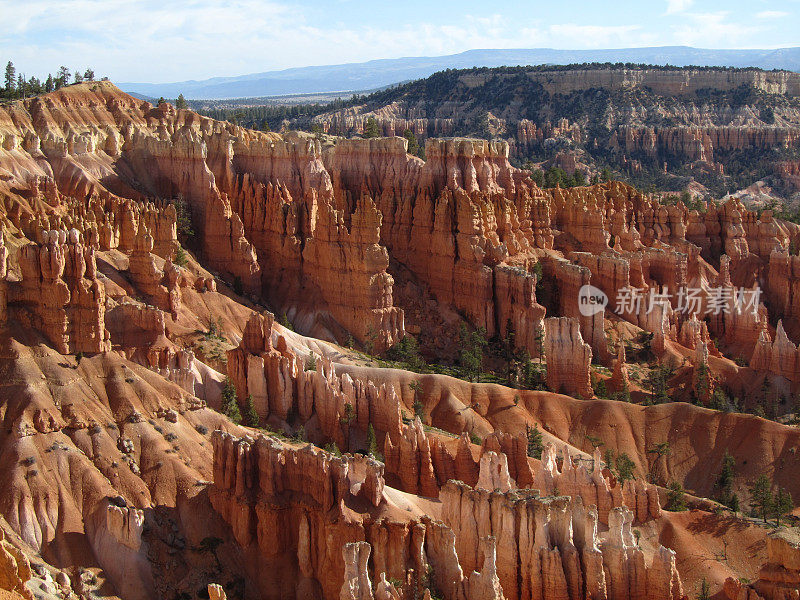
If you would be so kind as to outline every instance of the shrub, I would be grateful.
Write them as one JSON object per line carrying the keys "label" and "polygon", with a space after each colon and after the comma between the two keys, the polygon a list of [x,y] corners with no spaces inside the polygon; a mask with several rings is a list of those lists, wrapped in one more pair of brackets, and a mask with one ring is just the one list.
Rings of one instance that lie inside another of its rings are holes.
{"label": "shrub", "polygon": [[367,436],[367,449],[370,455],[381,460],[383,459],[378,449],[377,439],[373,425],[370,423],[368,427]]}
{"label": "shrub", "polygon": [[236,388],[230,380],[227,376],[223,384],[221,406],[221,412],[236,424],[240,424],[242,419],[240,410],[238,405]]}
{"label": "shrub", "polygon": [[325,445],[324,450],[338,457],[342,457],[342,453],[335,442],[331,442]]}
{"label": "shrub", "polygon": [[284,312],[283,312],[278,319],[278,323],[285,328],[291,331],[294,331],[293,327],[287,316],[288,315]]}
{"label": "shrub", "polygon": [[635,465],[631,458],[624,452],[617,456],[616,461],[616,466],[617,476],[622,486],[626,481],[633,480],[635,477],[634,473]]}
{"label": "shrub", "polygon": [[255,408],[252,396],[248,393],[245,403],[244,411],[242,416],[243,420],[243,424],[249,427],[257,428],[260,427],[260,418]]}
{"label": "shrub", "polygon": [[305,364],[305,368],[304,366],[305,371],[316,371],[316,358],[315,353],[311,352],[306,359]]}
{"label": "shrub", "polygon": [[348,426],[352,423],[355,418],[355,411],[352,404],[346,403],[344,407],[344,415],[341,416],[340,419],[341,424]]}
{"label": "shrub", "polygon": [[419,353],[419,349],[417,341],[412,335],[406,334],[401,340],[386,352],[387,359],[405,363],[411,370],[419,370],[424,366],[424,362]]}
{"label": "shrub", "polygon": [[678,512],[685,511],[687,508],[685,493],[680,483],[673,480],[668,487],[666,510],[673,512]]}
{"label": "shrub", "polygon": [[300,426],[294,433],[291,438],[291,441],[295,443],[301,443],[306,441],[305,431],[304,426]]}
{"label": "shrub", "polygon": [[188,263],[188,256],[186,252],[182,246],[179,243],[176,250],[174,264],[180,267],[186,267]]}
{"label": "shrub", "polygon": [[527,438],[527,455],[540,460],[544,446],[542,436],[537,424],[532,429],[529,425],[526,430]]}
{"label": "shrub", "polygon": [[460,339],[459,350],[459,364],[464,371],[466,377],[471,381],[475,381],[482,371],[483,365],[483,357],[484,349],[488,343],[485,330],[482,328],[469,332],[466,326],[462,323],[459,334]]}
{"label": "shrub", "polygon": [[425,417],[424,404],[417,398],[413,403],[412,407],[414,412],[415,416],[420,418],[421,421],[424,421]]}

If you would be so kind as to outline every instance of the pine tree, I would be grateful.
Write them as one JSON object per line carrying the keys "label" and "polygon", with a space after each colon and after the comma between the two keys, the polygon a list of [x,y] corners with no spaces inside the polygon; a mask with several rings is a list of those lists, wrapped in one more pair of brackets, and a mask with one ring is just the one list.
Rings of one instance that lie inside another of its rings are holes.
{"label": "pine tree", "polygon": [[55,85],[54,80],[52,74],[48,74],[47,80],[46,80],[44,88],[44,91],[48,93],[53,91],[55,89]]}
{"label": "pine tree", "polygon": [[236,388],[230,380],[227,377],[224,382],[222,391],[221,412],[227,416],[230,420],[236,424],[240,424],[242,419],[240,410],[238,405]]}
{"label": "pine tree", "polygon": [[6,64],[5,75],[5,87],[6,93],[10,95],[14,92],[16,83],[16,70],[12,62],[10,61]]}
{"label": "pine tree", "polygon": [[603,460],[605,463],[607,468],[613,473],[614,470],[615,454],[614,450],[610,448],[606,448],[603,455]]}
{"label": "pine tree", "polygon": [[242,416],[243,424],[249,427],[257,428],[260,427],[260,418],[255,408],[252,396],[248,393],[245,403],[244,411]]}
{"label": "pine tree", "polygon": [[383,458],[378,448],[378,444],[377,439],[373,425],[370,423],[368,427],[367,436],[367,449],[370,456],[377,459],[382,461]]}
{"label": "pine tree", "polygon": [[417,156],[419,154],[420,148],[418,141],[413,131],[409,129],[407,129],[403,132],[403,136],[408,140],[408,146],[407,153]]}
{"label": "pine tree", "polygon": [[686,504],[685,493],[680,483],[674,481],[668,486],[666,511],[678,512],[685,511],[687,508]]}
{"label": "pine tree", "polygon": [[633,480],[635,477],[634,473],[635,465],[631,458],[624,452],[617,456],[616,463],[617,476],[622,486],[624,487],[624,483],[629,480]]}
{"label": "pine tree", "polygon": [[87,68],[83,76],[86,81],[94,81],[95,77],[95,74],[92,68]]}
{"label": "pine tree", "polygon": [[459,363],[469,381],[475,381],[479,376],[483,368],[483,359],[484,349],[487,345],[486,333],[484,329],[480,328],[470,333],[465,324],[461,323],[460,336]]}
{"label": "pine tree", "polygon": [[771,489],[771,483],[766,475],[762,473],[755,482],[750,490],[751,498],[751,505],[758,510],[766,524],[768,516],[772,513],[774,505],[774,498]]}
{"label": "pine tree", "polygon": [[374,117],[369,117],[365,123],[363,137],[366,138],[372,138],[379,137],[380,133],[377,123]]}
{"label": "pine tree", "polygon": [[791,512],[794,508],[793,504],[792,497],[789,491],[782,488],[779,488],[774,501],[774,509],[776,520],[776,524],[780,526],[781,517]]}
{"label": "pine tree", "polygon": [[79,84],[83,82],[83,76],[80,72],[76,70],[74,73],[74,82],[75,84]]}
{"label": "pine tree", "polygon": [[413,399],[412,408],[416,417],[419,417],[424,423],[425,416],[424,405],[418,396],[422,392],[422,388],[421,384],[417,379],[409,383],[409,388],[413,394]]}
{"label": "pine tree", "polygon": [[526,430],[527,436],[527,455],[537,459],[541,459],[542,452],[544,447],[543,443],[542,434],[539,430],[537,425],[532,428],[529,425]]}
{"label": "pine tree", "polygon": [[650,468],[650,475],[651,481],[655,481],[655,468],[658,463],[658,459],[671,453],[670,443],[667,441],[661,443],[655,444],[652,448],[648,450],[648,453],[652,453],[657,455],[657,457],[654,461]]}
{"label": "pine tree", "polygon": [[716,496],[719,501],[733,510],[738,511],[739,499],[733,492],[733,486],[735,474],[735,459],[726,449],[722,462],[721,470],[716,482],[716,487],[718,491]]}
{"label": "pine tree", "polygon": [[701,584],[701,588],[699,593],[696,600],[710,600],[710,587],[706,579],[703,577]]}
{"label": "pine tree", "polygon": [[182,246],[178,244],[175,257],[174,264],[180,267],[185,267],[188,263],[188,256],[186,252]]}
{"label": "pine tree", "polygon": [[68,85],[70,76],[70,70],[65,66],[61,66],[57,72],[57,76],[55,80],[55,88],[58,89],[67,85]]}
{"label": "pine tree", "polygon": [[185,98],[182,93],[177,97],[175,105],[176,109],[186,109],[188,108],[188,104],[185,99]]}
{"label": "pine tree", "polygon": [[726,450],[723,458],[721,471],[717,481],[717,484],[720,489],[729,491],[733,484],[735,469],[735,460],[731,454]]}

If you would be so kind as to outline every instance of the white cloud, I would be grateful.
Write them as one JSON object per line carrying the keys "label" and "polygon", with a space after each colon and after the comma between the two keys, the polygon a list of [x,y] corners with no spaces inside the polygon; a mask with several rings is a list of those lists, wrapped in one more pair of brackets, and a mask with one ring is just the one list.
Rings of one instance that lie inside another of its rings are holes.
{"label": "white cloud", "polygon": [[667,0],[667,5],[666,14],[673,14],[680,13],[685,11],[693,5],[694,0]]}
{"label": "white cloud", "polygon": [[22,6],[13,0],[0,0],[0,12],[15,24],[15,30],[0,31],[0,47],[14,48],[12,58],[20,71],[39,75],[55,70],[62,64],[73,69],[93,68],[98,75],[106,75],[117,81],[163,82],[236,75],[301,66],[357,62],[378,58],[451,54],[475,48],[521,48],[542,46],[576,48],[641,45],[651,40],[635,25],[604,26],[600,25],[560,24],[539,28],[534,20],[513,20],[501,14],[469,15],[446,23],[390,23],[374,25],[348,20],[343,12],[341,22],[321,22],[314,10],[284,5],[281,1],[235,0],[224,4],[215,0],[195,0],[189,5],[148,0],[65,0],[56,4],[49,0],[30,0]]}
{"label": "white cloud", "polygon": [[574,48],[607,48],[617,46],[634,46],[648,44],[654,38],[649,34],[641,31],[641,27],[637,25],[604,26],[598,25],[583,25],[571,23],[551,25],[547,30],[551,45]]}
{"label": "white cloud", "polygon": [[776,19],[789,16],[789,13],[782,11],[776,11],[764,11],[757,13],[756,17],[760,19]]}
{"label": "white cloud", "polygon": [[684,21],[679,25],[673,28],[673,39],[680,44],[705,48],[732,48],[741,47],[742,41],[752,39],[755,34],[763,29],[762,26],[752,25],[746,25],[728,20],[729,13],[725,11],[711,13],[687,13],[684,17]]}
{"label": "white cloud", "polygon": [[459,21],[439,24],[422,23],[370,25],[350,20],[342,13],[343,23],[321,21],[311,9],[262,0],[235,0],[223,3],[215,0],[193,0],[190,5],[152,0],[133,2],[125,0],[64,0],[57,4],[49,0],[29,0],[24,4],[14,0],[0,0],[0,10],[5,22],[14,24],[0,31],[0,48],[14,49],[10,56],[20,69],[30,74],[45,74],[65,62],[67,67],[83,69],[90,65],[99,73],[120,81],[172,81],[223,75],[227,76],[307,65],[358,62],[375,58],[448,54],[475,48],[509,48],[527,46],[531,43],[521,32],[527,23],[515,22],[512,28],[502,15],[466,16]]}
{"label": "white cloud", "polygon": [[[679,43],[707,47],[730,47],[753,40],[753,31],[767,31],[767,21],[752,19],[743,25],[730,20],[728,13],[681,13],[681,22],[670,29],[635,23],[634,16],[620,24],[549,23],[543,18],[475,11],[437,22],[427,22],[412,16],[403,21],[378,21],[352,17],[362,13],[356,2],[339,0],[332,19],[330,11],[284,0],[190,0],[167,2],[160,0],[0,0],[4,26],[0,31],[0,52],[4,60],[12,59],[20,71],[30,75],[43,75],[64,63],[70,69],[93,67],[96,73],[120,81],[166,82],[236,75],[301,66],[357,62],[379,58],[452,54],[474,48],[524,48],[543,47],[577,49],[648,46]],[[669,0],[668,9],[685,11],[693,0]]]}

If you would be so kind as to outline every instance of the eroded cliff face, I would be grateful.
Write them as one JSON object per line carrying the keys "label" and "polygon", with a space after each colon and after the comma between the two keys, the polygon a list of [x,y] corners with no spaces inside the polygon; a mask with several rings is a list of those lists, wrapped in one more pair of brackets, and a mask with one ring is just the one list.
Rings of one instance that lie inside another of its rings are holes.
{"label": "eroded cliff face", "polygon": [[791,600],[800,597],[800,543],[796,531],[786,528],[769,533],[766,542],[768,553],[768,561],[760,568],[757,579],[750,584],[730,578],[725,581],[723,589],[725,596],[730,600],[737,600],[753,598],[762,598],[766,600]]}
{"label": "eroded cliff face", "polygon": [[[767,152],[795,147],[800,139],[797,74],[789,72],[731,71],[724,70],[621,68],[530,70],[521,67],[485,71],[471,70],[443,73],[369,97],[360,104],[293,121],[293,126],[315,127],[329,134],[348,136],[363,133],[368,123],[374,122],[384,136],[402,136],[408,130],[421,139],[468,134],[507,139],[513,154],[520,158],[545,155],[552,157],[545,165],[561,166],[570,173],[576,166],[576,155],[594,167],[611,164],[622,172],[636,173],[645,170],[664,173],[693,172],[696,178],[732,176],[736,182],[744,172],[736,157],[746,152],[766,166],[787,189],[787,195],[797,190],[797,165],[790,152],[769,157]],[[750,184],[741,177],[741,188]]]}
{"label": "eroded cliff face", "polygon": [[549,598],[640,598],[653,597],[678,600],[683,597],[683,590],[675,564],[675,554],[662,547],[656,549],[650,566],[646,566],[643,551],[636,546],[631,529],[633,514],[625,508],[615,508],[609,514],[609,530],[602,540],[598,537],[596,507],[585,507],[580,499],[565,497],[538,498],[524,494],[504,494],[473,489],[461,483],[449,482],[441,491],[443,521],[454,529],[456,540],[456,548],[462,568],[468,572],[477,564],[478,552],[477,537],[488,534],[497,537],[498,576],[506,597],[510,599]]}
{"label": "eroded cliff face", "polygon": [[[139,222],[145,221],[155,252],[173,259],[175,209],[163,205],[163,200],[185,201],[196,233],[196,247],[207,264],[250,293],[262,294],[290,308],[306,298],[307,328],[345,339],[348,331],[360,341],[371,335],[378,351],[395,342],[403,333],[402,311],[392,307],[392,279],[386,272],[389,258],[379,242],[380,215],[368,199],[344,211],[335,206],[329,174],[324,170],[319,143],[308,137],[285,139],[273,134],[260,134],[201,117],[189,111],[175,111],[168,103],[155,107],[123,94],[109,83],[98,81],[5,108],[0,118],[4,172],[0,182],[14,226],[29,233],[40,214],[74,222],[74,198],[90,198],[89,209],[81,208],[81,220],[102,246],[133,250]],[[157,209],[151,204],[145,219],[125,208],[111,219],[97,215],[102,204],[124,205],[127,200],[163,199]]]}
{"label": "eroded cliff face", "polygon": [[[719,380],[703,384],[702,374],[729,374],[742,385],[765,375],[797,383],[800,366],[794,328],[796,268],[789,250],[798,228],[748,211],[736,199],[698,211],[662,204],[617,182],[568,190],[543,190],[509,163],[507,144],[462,139],[428,140],[426,163],[407,154],[405,139],[340,140],[252,132],[164,105],[154,108],[102,83],[76,86],[0,110],[0,352],[8,384],[2,388],[0,462],[8,484],[0,509],[15,537],[2,562],[0,589],[39,585],[22,560],[24,554],[52,561],[62,597],[109,588],[125,599],[192,594],[203,587],[215,598],[242,596],[402,600],[430,595],[450,600],[517,598],[681,598],[675,555],[655,539],[657,531],[687,532],[702,525],[662,511],[656,487],[640,481],[620,483],[598,455],[580,453],[592,433],[611,450],[631,452],[640,475],[653,465],[652,444],[670,440],[677,457],[663,460],[665,475],[700,489],[698,452],[719,458],[729,439],[757,438],[760,447],[734,451],[748,475],[768,470],[795,492],[797,479],[775,467],[791,456],[797,430],[733,414],[711,417],[706,409],[684,405],[644,407],[612,401],[579,401],[560,395],[383,368],[340,346],[287,330],[261,302],[288,311],[297,328],[328,340],[353,336],[377,353],[404,336],[406,315],[394,302],[394,278],[403,279],[429,307],[413,324],[424,338],[427,314],[442,313],[454,329],[463,322],[514,343],[545,367],[550,390],[592,400],[593,361],[614,369],[609,383],[616,392],[636,386],[624,341],[647,334],[651,360],[684,360],[674,379],[708,403]],[[768,289],[753,313],[709,315],[713,290]],[[243,409],[250,398],[261,423],[277,437],[235,425],[219,413],[226,374]],[[746,588],[771,600],[795,580],[796,563],[773,550],[760,587]],[[649,309],[646,300],[685,286],[699,288],[698,303],[687,312],[672,298]],[[585,316],[577,294],[587,284],[608,294],[609,309]],[[529,457],[528,426],[547,431],[542,460]],[[188,257],[178,251],[188,205],[195,238]],[[637,290],[644,302],[626,310],[622,290]],[[632,525],[652,534],[641,547],[633,538]]]}
{"label": "eroded cliff face", "polygon": [[[317,589],[321,597],[349,599],[391,598],[421,586],[438,592],[445,599],[595,598],[680,599],[684,595],[673,552],[658,546],[648,564],[630,532],[634,516],[627,508],[612,508],[608,515],[609,532],[598,538],[596,507],[586,507],[578,497],[540,498],[534,492],[501,488],[509,482],[507,468],[499,468],[494,451],[485,452],[477,489],[453,480],[440,487],[441,516],[392,515],[395,493],[385,487],[381,465],[351,454],[338,458],[318,449],[285,447],[266,437],[238,439],[225,434],[214,434],[214,485],[211,492],[212,504],[233,529],[240,544],[256,556],[261,594],[278,597],[280,586],[296,580],[298,597]],[[492,491],[479,487],[491,480]],[[386,580],[400,581],[400,590]],[[272,568],[281,563],[282,573]]]}
{"label": "eroded cliff face", "polygon": [[[513,329],[515,344],[535,358],[543,352],[545,307],[537,301],[537,262],[559,292],[549,314],[578,318],[583,339],[601,364],[612,365],[602,312],[589,317],[579,314],[577,292],[585,284],[596,285],[608,293],[614,308],[620,288],[636,287],[643,297],[692,285],[712,286],[724,255],[732,260],[733,286],[767,283],[770,321],[789,315],[794,304],[779,282],[791,277],[781,257],[795,232],[766,213],[759,218],[734,200],[700,214],[679,206],[663,206],[619,182],[569,190],[540,190],[526,174],[508,164],[509,145],[479,140],[427,140],[425,163],[407,154],[403,138],[338,140],[331,144],[303,134],[260,134],[164,105],[154,107],[124,95],[107,83],[77,86],[5,109],[2,122],[8,226],[45,244],[42,231],[77,231],[83,245],[130,253],[130,270],[149,300],[175,317],[180,301],[178,278],[169,266],[162,268],[150,256],[174,259],[176,211],[165,201],[142,202],[148,198],[181,199],[189,207],[202,258],[245,291],[259,294],[285,310],[302,330],[342,341],[350,335],[379,352],[403,337],[406,324],[402,308],[394,306],[392,271],[404,270],[440,304],[456,310],[474,326],[503,338]],[[654,345],[660,353],[692,314],[672,314],[668,305],[651,310],[643,304],[621,317],[654,334]],[[709,327],[749,358],[763,328],[758,322],[735,323],[727,316]],[[69,301],[97,305],[100,290],[72,294]],[[586,372],[580,343],[563,359]],[[89,350],[102,348],[102,323],[90,336]],[[592,393],[582,383],[574,393]],[[49,325],[59,337],[63,325]],[[743,265],[759,265],[747,275]],[[76,198],[90,198],[85,207]]]}

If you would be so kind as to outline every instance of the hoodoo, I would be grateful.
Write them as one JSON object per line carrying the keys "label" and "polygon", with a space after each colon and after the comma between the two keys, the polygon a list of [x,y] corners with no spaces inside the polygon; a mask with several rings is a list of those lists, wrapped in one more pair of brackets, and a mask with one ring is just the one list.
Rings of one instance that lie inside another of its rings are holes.
{"label": "hoodoo", "polygon": [[[0,473],[0,596],[12,598],[203,598],[365,600],[681,600],[701,594],[733,600],[797,600],[800,578],[793,498],[800,498],[800,430],[795,426],[800,377],[797,318],[799,226],[734,197],[688,206],[616,181],[550,187],[516,162],[515,153],[553,131],[522,120],[512,141],[426,136],[423,159],[408,152],[411,136],[349,138],[331,136],[360,121],[360,112],[319,114],[323,132],[261,132],[126,94],[107,81],[88,81],[0,106],[0,420]],[[539,81],[541,86],[576,90],[651,86],[655,94],[699,93],[712,83],[730,91],[742,82],[795,97],[794,78],[772,73],[752,82],[749,74],[692,74],[680,85],[651,72],[627,71],[623,81],[589,70]],[[666,147],[708,163],[720,148],[774,143],[747,131],[725,132],[716,127],[687,136],[664,130],[618,130],[617,144],[657,155]],[[458,132],[456,117],[391,116],[377,125],[390,135],[411,124],[440,135]],[[589,285],[599,301],[588,308],[580,298]]]}

